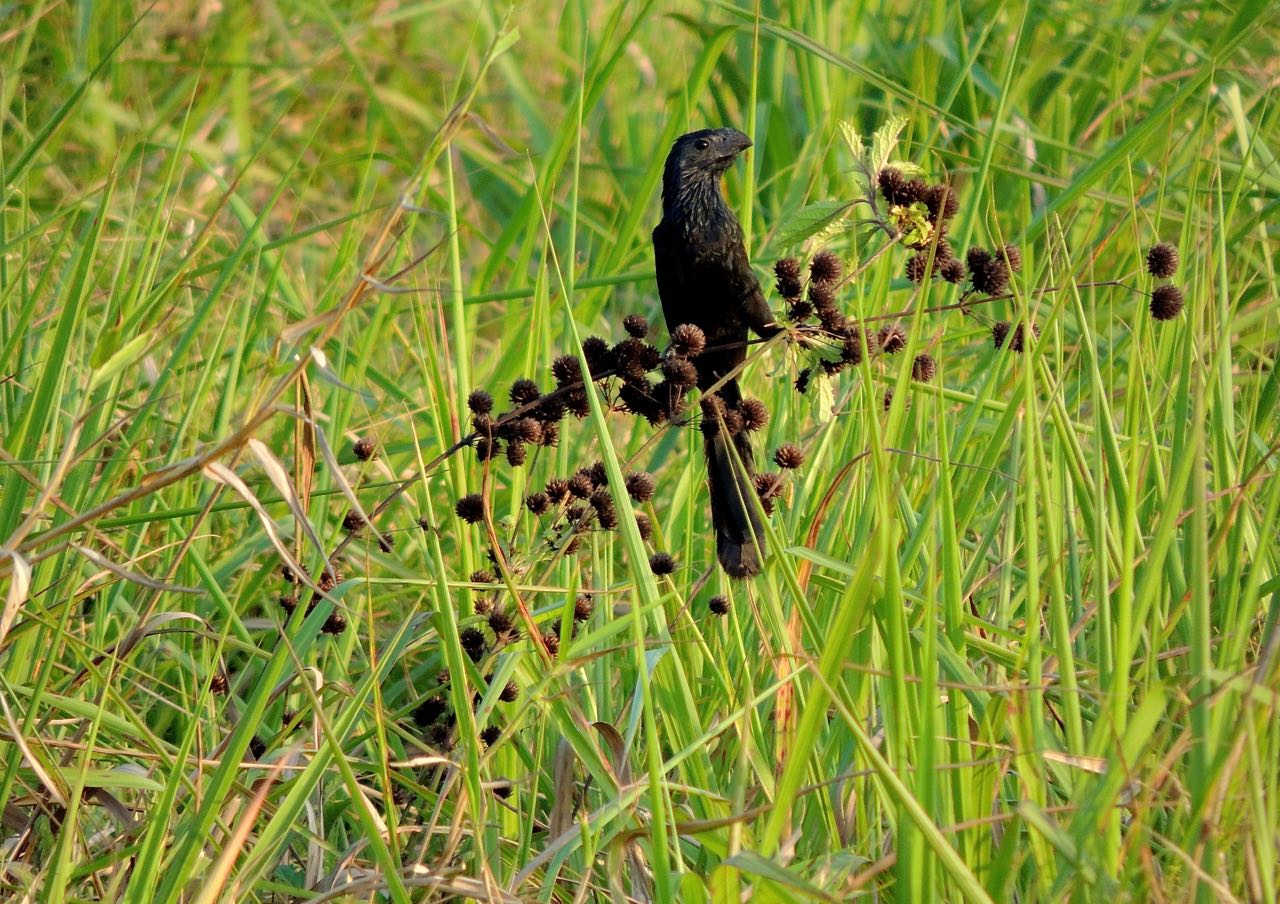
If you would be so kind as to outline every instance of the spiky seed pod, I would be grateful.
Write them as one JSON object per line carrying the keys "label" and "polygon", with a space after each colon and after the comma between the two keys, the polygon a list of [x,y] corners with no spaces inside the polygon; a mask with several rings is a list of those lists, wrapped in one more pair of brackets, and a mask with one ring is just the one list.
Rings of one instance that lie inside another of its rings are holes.
{"label": "spiky seed pod", "polygon": [[527,378],[522,378],[515,381],[511,386],[509,392],[509,398],[512,404],[518,407],[534,402],[542,395],[536,382]]}
{"label": "spiky seed pod", "polygon": [[652,573],[659,576],[671,575],[676,569],[676,563],[674,558],[670,554],[659,552],[650,556],[649,563]]}
{"label": "spiky seed pod", "polygon": [[469,579],[471,583],[486,584],[496,583],[496,579],[494,573],[486,569],[479,569],[471,573]]}
{"label": "spiky seed pod", "polygon": [[424,517],[417,519],[416,523],[421,530],[425,533],[429,533],[434,530],[434,527],[428,518]]}
{"label": "spiky seed pod", "polygon": [[928,220],[936,225],[940,222],[945,223],[953,218],[958,211],[958,200],[953,190],[945,184],[938,184],[927,187],[921,199],[926,206],[928,213]]}
{"label": "spiky seed pod", "polygon": [[[1025,349],[1024,325],[1019,324],[1013,329],[1009,343],[1009,348],[1016,353],[1022,353]],[[1038,325],[1032,324],[1032,333],[1036,338],[1041,334]]]}
{"label": "spiky seed pod", "polygon": [[261,737],[254,735],[250,741],[249,749],[256,760],[260,760],[267,751],[267,744]]}
{"label": "spiky seed pod", "polygon": [[810,280],[815,283],[835,283],[841,278],[843,267],[838,256],[832,252],[824,249],[816,253],[810,264]]}
{"label": "spiky seed pod", "polygon": [[856,366],[862,362],[864,354],[861,330],[854,330],[852,334],[845,337],[842,344],[840,364],[845,364]]}
{"label": "spiky seed pod", "polygon": [[827,283],[811,283],[808,292],[808,299],[819,313],[835,307],[835,292],[833,286]]}
{"label": "spiky seed pod", "polygon": [[495,432],[495,423],[492,417],[487,414],[472,414],[472,424],[475,432],[483,436],[492,436]]}
{"label": "spiky seed pod", "polygon": [[636,314],[630,314],[625,317],[623,321],[623,326],[626,332],[631,336],[638,339],[644,339],[649,330],[649,325],[647,320],[643,316]]}
{"label": "spiky seed pod", "polygon": [[461,498],[455,505],[455,512],[457,516],[467,523],[476,524],[484,519],[484,500],[480,494],[472,493]]}
{"label": "spiky seed pod", "polygon": [[297,594],[288,594],[280,596],[278,601],[280,606],[284,611],[287,617],[292,615],[298,604],[299,599]]}
{"label": "spiky seed pod", "polygon": [[886,412],[890,409],[894,396],[893,388],[887,388],[884,393],[882,403],[883,408]]}
{"label": "spiky seed pod", "polygon": [[884,326],[878,331],[877,338],[879,351],[888,355],[895,355],[906,347],[906,332],[901,326],[894,324]]}
{"label": "spiky seed pod", "polygon": [[560,638],[558,633],[549,630],[543,632],[541,636],[542,641],[548,652],[553,658],[558,656],[560,645]]}
{"label": "spiky seed pod", "polygon": [[[300,578],[295,572],[292,566],[285,564],[281,566],[280,572],[282,577],[287,583],[292,584],[300,583]],[[306,573],[306,569],[302,568],[303,573]]]}
{"label": "spiky seed pod", "polygon": [[567,391],[562,397],[566,410],[579,419],[587,417],[590,411],[589,400],[585,389],[580,388]]}
{"label": "spiky seed pod", "polygon": [[646,373],[652,371],[658,367],[662,359],[662,355],[656,346],[651,344],[642,342],[637,353],[637,361]]}
{"label": "spiky seed pod", "polygon": [[642,512],[635,512],[635,519],[637,530],[642,540],[646,542],[652,537],[652,523],[648,516]]}
{"label": "spiky seed pod", "polygon": [[558,444],[559,430],[556,425],[544,422],[542,436],[538,444],[543,447],[554,447]]}
{"label": "spiky seed pod", "polygon": [[774,265],[774,271],[776,276],[799,279],[801,274],[801,267],[797,259],[790,257],[785,257],[776,261]]}
{"label": "spiky seed pod", "polygon": [[763,428],[767,424],[769,417],[768,409],[762,401],[758,399],[748,398],[741,401],[738,407],[738,411],[742,419],[742,429],[752,432]]}
{"label": "spiky seed pod", "polygon": [[225,695],[229,688],[229,681],[227,675],[222,672],[217,672],[209,678],[209,688],[212,694],[217,695]]}
{"label": "spiky seed pod", "polygon": [[925,280],[926,276],[929,272],[929,262],[927,254],[923,253],[918,253],[909,258],[906,265],[906,276],[913,284],[920,284]]}
{"label": "spiky seed pod", "polygon": [[1151,276],[1160,279],[1171,278],[1176,271],[1179,263],[1179,258],[1177,249],[1172,243],[1162,242],[1154,245],[1149,249],[1146,257],[1147,269]]}
{"label": "spiky seed pod", "polygon": [[582,347],[584,355],[587,361],[590,373],[593,378],[598,378],[606,371],[611,370],[614,364],[609,344],[602,338],[592,336],[583,341]]}
{"label": "spiky seed pod", "polygon": [[575,498],[584,499],[588,498],[591,494],[594,488],[594,484],[589,475],[583,471],[579,471],[573,475],[568,482],[568,487],[569,491]]}
{"label": "spiky seed pod", "polygon": [[474,663],[482,659],[487,650],[487,641],[484,634],[480,629],[470,625],[459,632],[459,639],[460,645]]}
{"label": "spiky seed pod", "polygon": [[343,529],[349,533],[355,533],[361,530],[367,523],[364,517],[358,512],[354,510],[350,510],[345,515],[342,523]]}
{"label": "spiky seed pod", "polygon": [[633,338],[628,338],[621,341],[614,346],[611,352],[616,368],[626,379],[635,380],[642,379],[647,369],[643,365],[641,358],[645,344],[643,341]]}
{"label": "spiky seed pod", "polygon": [[796,391],[802,394],[806,393],[810,385],[812,378],[812,368],[804,368],[799,373],[793,385]]}
{"label": "spiky seed pod", "polygon": [[508,443],[506,450],[506,455],[509,465],[513,467],[520,467],[525,463],[527,455],[527,445],[517,440],[513,440]]}
{"label": "spiky seed pod", "polygon": [[1166,284],[1156,288],[1152,294],[1150,302],[1150,314],[1156,321],[1166,321],[1174,318],[1182,311],[1184,304],[1183,292],[1176,286],[1172,284]]}
{"label": "spiky seed pod", "polygon": [[1015,244],[1008,243],[1001,248],[1002,254],[998,254],[1006,264],[1009,272],[1014,273],[1021,271],[1023,259],[1021,249]]}
{"label": "spiky seed pod", "polygon": [[640,471],[629,474],[625,479],[625,487],[629,496],[636,502],[644,502],[652,498],[656,486],[653,476],[647,472]]}
{"label": "spiky seed pod", "polygon": [[966,255],[966,261],[974,291],[992,296],[1000,294],[1007,288],[1009,272],[1002,258],[997,258],[985,249],[975,247],[969,249]]}
{"label": "spiky seed pod", "polygon": [[796,469],[802,466],[805,457],[803,451],[795,444],[787,443],[778,447],[774,454],[773,459],[778,466],[784,469]]}
{"label": "spiky seed pod", "polygon": [[578,505],[572,505],[565,511],[565,516],[568,521],[575,524],[583,520],[587,516],[588,511],[584,506]]}
{"label": "spiky seed pod", "polygon": [[686,357],[695,357],[701,354],[706,348],[706,338],[702,329],[696,325],[687,323],[678,325],[670,334],[670,349],[674,354]]}
{"label": "spiky seed pod", "polygon": [[487,615],[492,612],[496,601],[490,597],[481,597],[475,600],[474,607],[476,614],[483,615]]}
{"label": "spiky seed pod", "polygon": [[588,468],[580,469],[581,472],[586,474],[595,487],[604,487],[608,485],[608,480],[607,469],[601,460],[597,460]]}
{"label": "spiky seed pod", "polygon": [[573,617],[575,622],[583,622],[589,619],[594,611],[594,603],[590,594],[579,594],[575,600],[574,613]]}
{"label": "spiky seed pod", "polygon": [[513,421],[513,433],[515,438],[523,442],[537,444],[541,439],[544,424],[533,418],[525,417]]}
{"label": "spiky seed pod", "polygon": [[563,419],[567,410],[565,400],[559,395],[549,395],[544,397],[538,406],[530,412],[532,417],[544,427],[555,423]]}
{"label": "spiky seed pod", "polygon": [[344,577],[343,573],[338,569],[332,565],[323,569],[317,584],[317,585],[322,592],[327,593],[332,590],[343,581]]}
{"label": "spiky seed pod", "polygon": [[781,258],[773,265],[776,278],[775,287],[780,296],[790,299],[799,297],[802,290],[800,275],[801,271],[799,263],[795,258]]}
{"label": "spiky seed pod", "polygon": [[905,183],[903,187],[901,204],[909,205],[918,201],[922,201],[928,187],[924,181],[918,178],[913,178]]}
{"label": "spiky seed pod", "polygon": [[528,510],[535,515],[543,515],[550,507],[551,503],[547,494],[542,491],[537,491],[526,497],[525,504]]}
{"label": "spiky seed pod", "polygon": [[488,623],[495,636],[495,642],[500,645],[511,643],[520,638],[520,631],[513,618],[510,614],[495,607],[488,615]]}
{"label": "spiky seed pod", "polygon": [[939,270],[939,274],[943,279],[949,283],[956,284],[962,283],[967,276],[967,272],[963,263],[955,257],[951,257],[941,263]]}
{"label": "spiky seed pod", "polygon": [[788,307],[788,318],[796,322],[803,322],[813,315],[814,311],[814,307],[811,302],[805,301],[798,301]]}
{"label": "spiky seed pod", "polygon": [[739,410],[726,408],[722,417],[723,428],[728,435],[735,436],[742,431],[744,424],[744,420]]}
{"label": "spiky seed pod", "polygon": [[426,698],[414,709],[412,716],[415,723],[421,727],[425,727],[439,721],[449,708],[445,696],[437,694]]}
{"label": "spiky seed pod", "polygon": [[657,417],[663,416],[662,406],[658,402],[654,396],[652,387],[645,381],[629,382],[624,383],[619,390],[618,398],[629,412],[650,421]]}
{"label": "spiky seed pod", "polygon": [[719,616],[727,615],[730,610],[730,603],[727,597],[720,595],[711,597],[708,603],[709,611],[713,614]]}
{"label": "spiky seed pod", "polygon": [[588,501],[592,508],[598,513],[602,512],[606,510],[612,511],[613,507],[613,502],[612,497],[607,488],[601,487],[596,489],[592,492]]}
{"label": "spiky seed pod", "polygon": [[552,375],[558,387],[576,383],[581,381],[581,368],[578,358],[572,355],[561,355],[554,360],[551,366]]}
{"label": "spiky seed pod", "polygon": [[387,553],[391,552],[395,545],[395,536],[390,534],[380,534],[377,539],[379,548],[383,553]]}
{"label": "spiky seed pod", "polygon": [[355,458],[360,461],[368,461],[376,457],[377,451],[377,447],[376,443],[373,439],[366,437],[362,437],[354,442],[352,448],[352,452]]}
{"label": "spiky seed pod", "polygon": [[896,205],[909,202],[903,201],[907,180],[897,168],[885,167],[878,173],[877,182],[882,196],[889,205]]}
{"label": "spiky seed pod", "polygon": [[669,357],[662,363],[662,372],[667,381],[675,387],[682,390],[691,388],[696,385],[698,374],[696,367],[686,359],[678,357]]}
{"label": "spiky seed pod", "polygon": [[992,336],[994,347],[998,349],[1003,346],[1011,328],[1011,324],[1006,321],[997,321],[991,328]]}
{"label": "spiky seed pod", "polygon": [[452,749],[451,727],[447,723],[438,722],[429,726],[424,735],[424,741],[431,747],[439,751],[446,752]]}
{"label": "spiky seed pod", "polygon": [[762,472],[753,476],[753,483],[758,496],[763,501],[773,500],[781,496],[784,488],[784,481],[781,474],[774,472]]}
{"label": "spiky seed pod", "polygon": [[501,735],[501,727],[494,725],[485,727],[479,734],[479,738],[486,748],[492,746],[497,742]]}
{"label": "spiky seed pod", "polygon": [[508,703],[515,702],[518,698],[519,694],[519,690],[518,686],[514,680],[510,680],[504,686],[499,696],[500,701]]}
{"label": "spiky seed pod", "polygon": [[467,406],[473,414],[480,415],[487,415],[491,413],[493,409],[493,398],[488,392],[482,389],[476,389],[470,393],[467,399]]}
{"label": "spiky seed pod", "polygon": [[822,326],[826,331],[835,335],[842,335],[846,334],[847,318],[840,311],[833,306],[817,308],[819,320]]}
{"label": "spiky seed pod", "polygon": [[486,436],[478,436],[474,442],[478,462],[485,462],[496,458],[502,451],[502,445],[499,439]]}
{"label": "spiky seed pod", "polygon": [[333,635],[338,635],[344,633],[347,627],[347,620],[340,612],[332,611],[322,626],[322,633]]}
{"label": "spiky seed pod", "polygon": [[937,367],[935,360],[929,354],[920,354],[915,357],[912,367],[912,379],[921,382],[930,382],[936,377]]}
{"label": "spiky seed pod", "polygon": [[568,481],[560,478],[554,478],[549,480],[545,487],[545,491],[549,499],[552,504],[559,504],[568,500],[571,494],[568,485]]}

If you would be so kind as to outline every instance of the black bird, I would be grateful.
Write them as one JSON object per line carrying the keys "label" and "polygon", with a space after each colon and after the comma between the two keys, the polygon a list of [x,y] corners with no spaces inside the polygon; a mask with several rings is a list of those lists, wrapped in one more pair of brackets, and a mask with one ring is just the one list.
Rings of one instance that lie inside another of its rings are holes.
{"label": "black bird", "polygon": [[[733,128],[694,131],[677,139],[666,160],[662,187],[663,217],[653,232],[657,282],[668,331],[687,323],[702,328],[708,349],[692,360],[698,371],[697,386],[704,393],[745,361],[748,329],[766,338],[779,332],[748,259],[739,222],[721,196],[721,177],[741,152],[753,145],[747,136]],[[754,473],[751,445],[745,433],[739,431],[732,440],[744,468],[735,467],[724,430],[704,439],[718,558],[727,575],[742,578],[758,574],[765,550],[764,535],[752,478]],[[736,379],[727,379],[716,392],[726,407],[735,408],[742,399]]]}

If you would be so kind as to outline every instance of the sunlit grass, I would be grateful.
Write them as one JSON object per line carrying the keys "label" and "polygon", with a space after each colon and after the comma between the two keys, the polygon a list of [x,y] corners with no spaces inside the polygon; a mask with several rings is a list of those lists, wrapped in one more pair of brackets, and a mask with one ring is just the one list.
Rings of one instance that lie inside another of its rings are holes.
{"label": "sunlit grass", "polygon": [[[1280,799],[1277,411],[1275,11],[1270,6],[796,3],[598,4],[507,12],[502,4],[280,4],[42,5],[8,11],[1,44],[0,471],[0,890],[18,900],[658,900],[1040,900],[1275,900]],[[906,328],[907,346],[796,393],[799,358],[783,341],[756,348],[742,384],[771,411],[756,459],[790,441],[806,452],[770,522],[772,557],[754,583],[729,583],[715,568],[698,431],[592,411],[517,469],[450,450],[471,431],[466,396],[529,376],[550,388],[549,363],[591,334],[618,341],[628,312],[660,322],[650,248],[663,156],[682,131],[722,123],[750,131],[756,147],[725,183],[764,285],[801,208],[857,194],[839,119],[869,135],[896,113],[908,118],[899,155],[959,189],[953,246],[1017,244],[1025,257],[1010,298],[956,310],[957,288],[905,280],[906,253],[864,228],[831,241],[848,266],[867,265],[839,297],[847,314]],[[624,526],[647,514],[654,534],[590,532],[576,555],[554,552],[525,495],[601,460]],[[1144,253],[1157,239],[1177,245],[1186,310],[1163,324],[1149,318]],[[286,556],[319,580],[355,500],[377,525],[344,543],[340,579],[315,607],[280,574]],[[490,603],[511,614],[524,638],[472,664],[458,642]],[[457,719],[445,751],[413,713],[438,693]],[[993,321],[1039,325],[1024,355],[993,348]],[[655,498],[633,504],[618,479],[639,468],[656,476]],[[472,491],[488,496],[488,520],[464,525],[454,503]],[[910,379],[918,353],[937,359],[934,382]],[[651,552],[675,556],[673,576],[651,574]],[[572,630],[576,597],[589,590],[594,610]]]}

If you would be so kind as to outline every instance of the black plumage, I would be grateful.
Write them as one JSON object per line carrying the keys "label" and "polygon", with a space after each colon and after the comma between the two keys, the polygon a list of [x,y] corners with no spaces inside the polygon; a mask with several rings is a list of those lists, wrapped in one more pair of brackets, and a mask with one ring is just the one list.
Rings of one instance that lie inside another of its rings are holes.
{"label": "black plumage", "polygon": [[[706,336],[706,349],[691,360],[697,370],[697,385],[704,394],[744,362],[749,329],[765,339],[781,330],[766,303],[746,253],[741,226],[721,195],[721,177],[741,152],[752,145],[746,134],[724,127],[689,133],[677,139],[667,158],[663,178],[663,217],[653,233],[658,288],[669,333],[685,323],[697,325]],[[752,449],[746,434],[703,430],[713,517],[719,562],[731,577],[747,577],[758,574],[764,551],[764,533],[753,483],[754,471]],[[728,410],[735,410],[742,398],[736,378],[728,378],[716,391]],[[742,467],[735,465],[730,442]]]}

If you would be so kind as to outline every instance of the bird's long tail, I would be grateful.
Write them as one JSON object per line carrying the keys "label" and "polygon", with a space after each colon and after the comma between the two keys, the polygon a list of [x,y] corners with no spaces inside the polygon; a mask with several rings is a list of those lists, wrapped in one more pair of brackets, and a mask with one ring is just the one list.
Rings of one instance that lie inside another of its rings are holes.
{"label": "bird's long tail", "polygon": [[[747,435],[740,433],[731,439],[722,431],[704,440],[711,500],[711,514],[716,533],[717,553],[720,564],[731,578],[747,578],[759,574],[765,553],[765,532],[759,512],[753,480],[754,471],[752,451]],[[734,461],[734,449],[741,464]]]}

